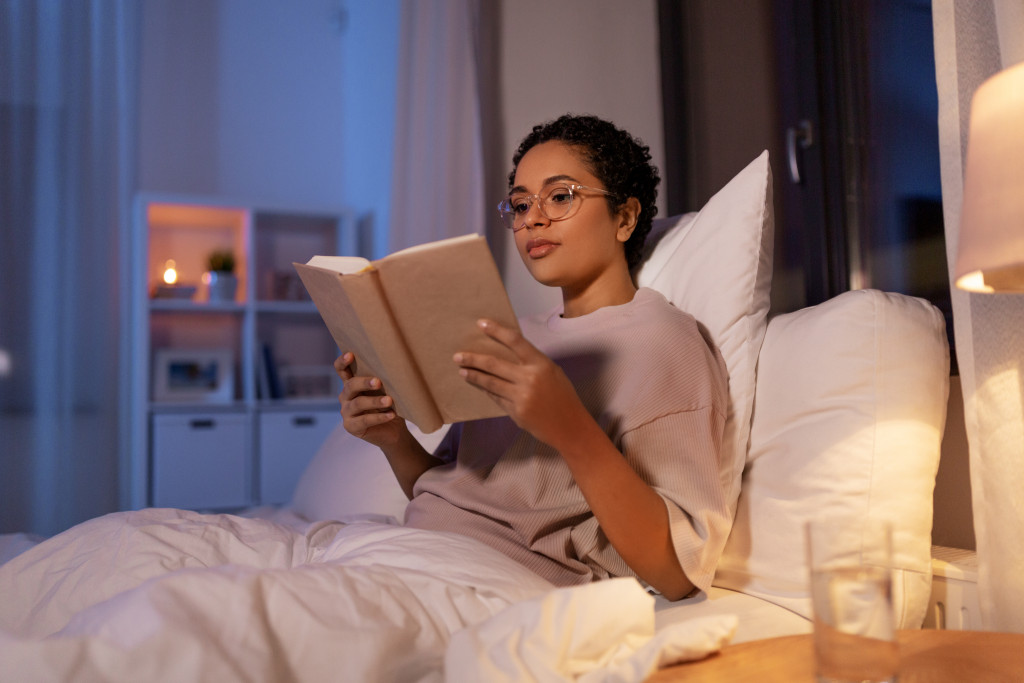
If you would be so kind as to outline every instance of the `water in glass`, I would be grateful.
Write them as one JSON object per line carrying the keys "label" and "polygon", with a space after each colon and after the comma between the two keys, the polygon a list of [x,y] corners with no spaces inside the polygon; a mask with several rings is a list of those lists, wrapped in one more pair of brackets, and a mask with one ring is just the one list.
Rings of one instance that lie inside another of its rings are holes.
{"label": "water in glass", "polygon": [[811,580],[815,612],[814,639],[818,683],[890,683],[897,680],[898,650],[893,623],[890,569],[880,567],[860,566],[812,571]]}

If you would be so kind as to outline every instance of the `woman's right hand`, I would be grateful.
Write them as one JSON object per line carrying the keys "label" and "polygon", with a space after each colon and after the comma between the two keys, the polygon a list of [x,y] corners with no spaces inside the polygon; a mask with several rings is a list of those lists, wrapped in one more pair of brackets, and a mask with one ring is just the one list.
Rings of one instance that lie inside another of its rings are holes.
{"label": "woman's right hand", "polygon": [[335,360],[334,368],[344,384],[339,399],[344,428],[353,435],[381,448],[386,448],[399,442],[408,431],[405,421],[397,416],[394,410],[392,397],[388,396],[384,390],[380,378],[356,375],[353,373],[354,355],[350,352],[346,352]]}

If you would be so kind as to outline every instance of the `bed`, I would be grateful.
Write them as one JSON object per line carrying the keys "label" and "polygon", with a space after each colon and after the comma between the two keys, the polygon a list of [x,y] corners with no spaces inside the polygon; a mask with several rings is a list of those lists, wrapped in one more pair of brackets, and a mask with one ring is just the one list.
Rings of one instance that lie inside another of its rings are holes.
{"label": "bed", "polygon": [[[637,281],[660,291],[703,323],[725,359],[731,385],[722,479],[735,511],[735,522],[711,590],[673,604],[626,578],[558,589],[488,547],[456,534],[408,529],[398,523],[406,502],[382,457],[338,426],[308,465],[289,506],[230,515],[156,509],[117,513],[83,523],[48,540],[6,536],[0,568],[0,671],[13,680],[231,680],[516,681],[523,680],[640,681],[662,667],[705,656],[729,643],[811,630],[801,525],[826,509],[843,508],[890,520],[895,528],[894,598],[900,628],[920,627],[930,592],[931,499],[945,418],[949,356],[942,316],[922,299],[870,290],[849,292],[820,305],[768,319],[773,229],[770,168],[766,152],[745,168],[698,212],[658,221]],[[418,434],[428,447],[441,436]]]}

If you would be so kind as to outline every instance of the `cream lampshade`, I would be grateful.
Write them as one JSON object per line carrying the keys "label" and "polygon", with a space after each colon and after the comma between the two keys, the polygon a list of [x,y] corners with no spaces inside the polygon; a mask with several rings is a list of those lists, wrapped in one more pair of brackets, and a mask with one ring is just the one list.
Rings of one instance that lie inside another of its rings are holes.
{"label": "cream lampshade", "polygon": [[975,93],[972,102],[958,252],[955,270],[956,285],[961,289],[978,292],[1024,292],[1024,62],[997,74],[982,84]]}

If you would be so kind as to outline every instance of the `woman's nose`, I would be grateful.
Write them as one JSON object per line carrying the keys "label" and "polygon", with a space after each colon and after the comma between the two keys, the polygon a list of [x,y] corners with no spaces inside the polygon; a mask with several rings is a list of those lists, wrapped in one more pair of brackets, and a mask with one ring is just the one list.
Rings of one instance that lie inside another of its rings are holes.
{"label": "woman's nose", "polygon": [[539,199],[532,202],[523,218],[524,227],[539,227],[547,225],[551,222],[541,209]]}

